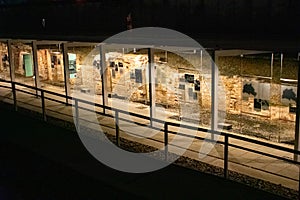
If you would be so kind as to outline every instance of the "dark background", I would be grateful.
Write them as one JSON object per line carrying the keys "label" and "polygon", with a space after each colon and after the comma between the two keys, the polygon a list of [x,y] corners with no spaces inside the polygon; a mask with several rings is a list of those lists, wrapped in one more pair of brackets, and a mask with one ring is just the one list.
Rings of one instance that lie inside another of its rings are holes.
{"label": "dark background", "polygon": [[[53,35],[62,35],[71,37],[76,36],[86,36],[81,39],[88,40],[88,36],[96,36],[101,39],[126,30],[126,16],[131,12],[133,21],[133,28],[151,26],[168,28],[176,30],[195,38],[228,39],[260,39],[264,40],[268,39],[277,40],[293,40],[299,42],[299,38],[300,0],[97,0],[32,0],[6,1],[2,0],[0,3],[0,16],[1,29],[0,36],[33,36],[45,37]],[[46,21],[46,27],[43,29],[42,22],[43,17]]]}

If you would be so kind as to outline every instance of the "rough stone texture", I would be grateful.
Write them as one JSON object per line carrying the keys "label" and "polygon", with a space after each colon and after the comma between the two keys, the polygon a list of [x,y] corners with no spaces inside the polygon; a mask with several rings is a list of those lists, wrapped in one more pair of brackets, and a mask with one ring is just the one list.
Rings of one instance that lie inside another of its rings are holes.
{"label": "rough stone texture", "polygon": [[10,63],[6,62],[3,62],[2,59],[4,55],[5,55],[9,56],[8,55],[7,45],[3,43],[0,43],[0,72],[4,71],[5,70],[9,67],[8,64]]}
{"label": "rough stone texture", "polygon": [[57,54],[55,55],[57,59],[55,63],[52,63],[51,56],[54,56],[50,51],[49,49],[41,49],[37,51],[38,59],[38,63],[39,75],[43,81],[49,81],[52,83],[56,82],[60,82],[60,83],[64,82],[64,69],[63,58],[62,54]]}
{"label": "rough stone texture", "polygon": [[[293,79],[297,69],[297,63],[295,59],[289,58],[284,58],[282,70],[280,64],[280,60],[275,54],[274,61],[273,75],[272,79],[257,78],[256,75],[268,75],[270,66],[270,57],[259,57],[258,61],[251,57],[242,57],[238,56],[230,57],[220,57],[217,64],[220,72],[220,83],[224,86],[225,90],[223,94],[226,96],[224,105],[220,103],[219,108],[226,108],[226,116],[225,121],[233,125],[232,132],[247,134],[277,141],[292,143],[294,136],[294,129],[295,113],[290,113],[289,107],[281,104],[281,86],[280,77],[289,78]],[[201,125],[209,126],[210,122],[211,96],[211,59],[206,55],[199,59],[199,54],[185,53],[178,55],[169,52],[166,57],[165,52],[155,52],[155,57],[156,69],[157,73],[156,78],[156,102],[182,115],[180,112],[181,108],[189,108],[184,110],[199,111]],[[146,83],[146,77],[148,65],[147,60],[147,55],[144,51],[141,55],[135,54],[128,54],[124,56],[120,53],[109,54],[107,58],[107,69],[108,86],[107,91],[115,95],[125,97],[133,101],[148,103],[149,101],[148,85]],[[70,53],[76,53],[77,57],[77,76],[76,81],[70,79],[71,85],[71,89],[73,84],[79,89],[82,87],[89,89],[97,94],[102,94],[102,90],[100,70],[93,66],[93,56],[100,53],[95,50],[89,51],[93,47],[87,48],[80,47],[68,49]],[[264,110],[258,111],[254,109],[254,96],[251,95],[245,98],[242,93],[244,81],[249,81],[266,83],[270,84],[270,95],[269,110]],[[54,80],[53,74],[51,68],[51,59],[49,50],[43,49],[38,51],[38,56],[39,72],[42,79]],[[184,74],[193,74],[200,82],[200,91],[195,91],[193,83],[183,83],[185,90],[179,89],[180,79],[184,78]],[[142,68],[142,83],[136,83],[134,78],[130,78],[130,74],[137,66]],[[20,58],[19,53],[24,50],[31,50],[30,46],[22,44],[14,44],[14,57]],[[118,67],[117,72],[114,67],[110,67],[110,61],[123,63],[123,67]],[[17,69],[16,73],[20,73],[20,60],[14,59]],[[195,94],[197,94],[197,98],[193,99],[189,94],[189,89]],[[243,76],[244,71],[253,76]],[[257,126],[265,128],[252,128]],[[196,116],[189,115],[194,119]],[[252,69],[244,70],[248,67]],[[16,47],[20,47],[19,51]],[[62,75],[59,79],[63,79]],[[5,45],[2,45],[5,50]]]}
{"label": "rough stone texture", "polygon": [[284,78],[297,80],[298,78],[298,61],[295,59],[289,58],[285,58],[284,56],[283,62],[282,73],[281,78]]}
{"label": "rough stone texture", "polygon": [[272,83],[270,85],[270,101],[272,105],[276,106],[281,105],[281,86],[280,84]]}
{"label": "rough stone texture", "polygon": [[[242,100],[243,80],[254,81],[258,80],[254,77],[245,77],[242,75],[259,76],[270,76],[271,54],[260,55],[256,55],[219,57],[217,64],[220,72],[220,83],[224,85],[226,99],[225,106],[227,112],[238,114],[242,112],[252,113],[258,117],[268,117],[271,119],[277,119],[294,120],[294,114],[290,114],[287,108],[281,109],[281,96],[280,83],[277,83],[280,75],[280,62],[276,56],[274,58],[274,72],[273,76],[274,81],[270,82],[270,110],[254,111],[254,98],[249,96],[248,100]],[[181,53],[178,55],[168,52],[166,57],[165,52],[158,52],[154,54],[157,67],[157,74],[156,97],[157,103],[161,103],[173,107],[178,107],[181,101],[189,101],[187,89],[194,86],[186,84],[186,92],[178,91],[179,77],[174,74],[184,75],[186,73],[194,74],[200,80],[201,90],[197,94],[197,101],[192,102],[198,104],[201,108],[206,110],[211,108],[211,79],[210,75],[211,67],[211,60],[208,55],[204,55],[201,61],[198,54]],[[118,56],[114,58],[110,59],[125,64],[121,74],[120,70],[114,72],[115,76],[112,76],[112,80],[111,92],[118,95],[127,97],[133,101],[140,101],[145,102],[149,100],[148,87],[145,81],[141,84],[135,83],[134,79],[130,79],[128,74],[137,64],[134,58],[138,56],[134,54],[130,54],[123,57]],[[282,74],[287,74],[291,79],[296,71],[296,62],[288,57],[284,63]],[[147,66],[147,55],[145,54],[139,57],[138,65]],[[99,95],[101,92],[101,83],[99,78],[96,87]],[[81,51],[78,49],[72,53],[87,55],[86,50]],[[146,79],[147,70],[143,66],[143,79]],[[165,58],[167,63],[161,63],[159,58]],[[291,72],[287,72],[286,67],[292,68]],[[108,73],[108,77],[112,75],[112,68]],[[131,92],[130,97],[127,93]]]}
{"label": "rough stone texture", "polygon": [[16,43],[12,45],[12,53],[13,51],[12,59],[14,63],[15,69],[15,73],[17,74],[24,75],[23,62],[23,54],[28,53],[32,54],[32,48],[31,46],[20,43]]}
{"label": "rough stone texture", "polygon": [[89,59],[90,55],[94,51],[95,51],[93,46],[90,47],[68,47],[68,53],[72,53],[76,54],[76,64],[79,66],[83,65],[85,63],[91,61],[86,59]]}
{"label": "rough stone texture", "polygon": [[39,77],[40,75],[41,80],[53,80],[51,66],[51,62],[50,51],[46,49],[42,49],[37,51],[38,61]]}
{"label": "rough stone texture", "polygon": [[[224,93],[218,91],[220,104],[219,108],[226,111],[225,121],[232,124],[233,128],[231,131],[265,138],[277,141],[291,141],[293,138],[294,126],[285,126],[285,124],[289,124],[295,120],[295,114],[289,112],[289,107],[281,105],[281,83],[279,83],[280,69],[280,63],[277,57],[274,58],[274,68],[273,79],[258,78],[257,76],[269,76],[270,70],[270,57],[259,57],[256,61],[253,56],[247,57],[233,56],[235,57],[220,57],[217,64],[220,72],[220,79],[219,83],[225,88]],[[207,126],[210,124],[211,95],[211,61],[208,56],[204,56],[201,63],[199,55],[187,54],[177,55],[173,53],[168,53],[166,58],[165,52],[155,53],[156,69],[157,73],[156,78],[156,102],[165,106],[171,109],[174,108],[180,115],[184,115],[179,111],[183,109],[191,111],[199,110],[200,115],[200,124]],[[147,64],[147,54],[143,54],[139,56],[135,54],[129,54],[125,56],[121,54],[111,54],[107,62],[108,68],[108,84],[112,88],[107,90],[115,95],[125,97],[132,101],[147,103],[149,100],[148,85],[146,84]],[[243,97],[243,82],[251,82],[269,84],[270,90],[269,109],[265,110],[258,110],[254,109],[254,96],[250,94],[247,98]],[[84,67],[82,71],[87,81],[96,80],[96,93],[101,94],[101,84],[99,72],[93,68]],[[180,82],[180,79],[184,78],[184,74],[193,74],[200,82],[200,92],[194,91],[194,84]],[[143,83],[136,83],[134,78],[130,78],[130,73],[134,72],[135,66],[141,66]],[[114,67],[109,67],[109,61],[123,62],[123,70],[115,71]],[[190,89],[197,94],[197,99],[190,98],[188,90]],[[186,90],[179,89],[179,84],[184,85]],[[192,119],[184,119],[191,120],[198,116],[187,115]],[[265,128],[255,129],[258,125]],[[97,74],[98,78],[91,79],[91,78]],[[246,73],[252,76],[241,76]],[[276,123],[278,123],[278,127],[274,128]],[[250,125],[245,124],[247,120]],[[88,85],[87,82],[82,85]],[[225,100],[222,95],[225,95]],[[161,58],[165,59],[163,62]]]}
{"label": "rough stone texture", "polygon": [[221,81],[222,81],[226,94],[225,92],[226,98],[226,110],[230,112],[237,113],[238,113],[242,110],[241,106],[240,101],[241,103],[242,85],[242,78],[236,75],[232,77],[225,76],[221,76]]}

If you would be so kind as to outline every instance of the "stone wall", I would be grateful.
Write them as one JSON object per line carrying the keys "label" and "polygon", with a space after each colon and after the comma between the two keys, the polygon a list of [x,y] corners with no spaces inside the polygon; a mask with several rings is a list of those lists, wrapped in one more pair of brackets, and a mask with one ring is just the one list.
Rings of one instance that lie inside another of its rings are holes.
{"label": "stone wall", "polygon": [[25,72],[23,68],[23,54],[28,53],[32,54],[32,47],[30,45],[26,45],[21,43],[16,43],[12,45],[12,59],[14,63],[15,70],[15,74],[24,75]]}
{"label": "stone wall", "polygon": [[[42,81],[49,81],[53,83],[53,82],[60,83],[64,82],[64,70],[63,55],[61,54],[52,54],[49,49],[40,49],[37,51],[38,61],[38,65],[39,75]],[[52,56],[53,56],[57,57],[56,58],[55,62],[54,59],[52,62]]]}
{"label": "stone wall", "polygon": [[281,63],[280,54],[274,54],[273,63],[273,71],[271,74],[271,53],[267,53],[269,54],[264,54],[260,55],[260,54],[239,56],[233,56],[219,57],[218,62],[218,67],[221,75],[228,76],[238,75],[243,76],[250,76],[271,77],[272,74],[272,81],[276,83],[280,83],[280,78],[291,79],[297,80],[298,68],[298,62],[295,56],[293,57],[284,54],[283,58],[282,67],[281,69]]}
{"label": "stone wall", "polygon": [[9,67],[9,65],[8,61],[3,61],[2,59],[5,55],[9,56],[8,55],[7,45],[3,43],[0,43],[0,72],[1,72],[8,69]]}
{"label": "stone wall", "polygon": [[38,67],[39,75],[42,81],[43,80],[53,80],[52,76],[51,63],[50,51],[46,49],[42,49],[37,51],[38,63]]}
{"label": "stone wall", "polygon": [[242,78],[239,76],[235,76],[237,75],[230,77],[226,76],[222,76],[220,77],[225,91],[226,99],[226,110],[235,113],[240,113],[242,108],[241,106],[242,84]]}
{"label": "stone wall", "polygon": [[[297,61],[293,58],[284,58],[282,69],[280,65],[279,53],[274,55],[273,66],[273,73],[271,73],[271,54],[264,54],[262,55],[255,55],[219,57],[217,65],[220,72],[220,85],[224,86],[225,105],[219,105],[224,107],[228,113],[236,114],[245,113],[264,118],[276,119],[295,120],[295,114],[290,112],[288,107],[281,104],[281,87],[280,76],[285,75],[285,78],[295,79],[297,67]],[[174,53],[168,52],[167,57],[164,51],[154,53],[157,68],[156,85],[156,102],[173,107],[178,107],[181,101],[188,102],[187,93],[188,88],[193,88],[192,84],[185,84],[186,90],[184,94],[179,88],[179,80],[185,74],[192,74],[199,79],[201,87],[200,92],[194,91],[197,95],[197,100],[189,103],[200,105],[201,109],[210,110],[211,106],[211,58],[207,55],[203,56],[201,61],[199,54],[185,53],[178,55]],[[116,63],[121,62],[124,64],[122,71],[115,71],[112,77],[112,72],[113,68],[109,68],[108,74],[110,92],[122,96],[128,96],[129,92],[131,101],[147,101],[148,97],[148,88],[145,84],[146,76],[147,71],[143,67],[143,83],[139,84],[135,83],[134,79],[130,79],[131,70],[136,67],[133,60],[134,54],[125,58],[115,58]],[[269,110],[258,110],[254,109],[254,96],[250,96],[246,99],[242,98],[243,90],[243,80],[261,83],[266,83],[270,85],[269,106]],[[87,73],[87,68],[82,71],[88,77],[99,76],[94,78],[98,80],[97,85],[97,90],[100,95],[101,91],[101,83],[99,71],[94,68],[89,69]],[[142,54],[145,59],[142,63],[147,64],[146,54]],[[162,61],[160,58],[166,58],[167,63]],[[89,85],[86,81],[83,85]],[[81,53],[78,50],[77,55]]]}
{"label": "stone wall", "polygon": [[90,62],[89,57],[90,59],[91,55],[88,55],[95,49],[92,47],[68,47],[68,53],[72,53],[76,54],[76,64],[79,66],[83,65],[85,63]]}

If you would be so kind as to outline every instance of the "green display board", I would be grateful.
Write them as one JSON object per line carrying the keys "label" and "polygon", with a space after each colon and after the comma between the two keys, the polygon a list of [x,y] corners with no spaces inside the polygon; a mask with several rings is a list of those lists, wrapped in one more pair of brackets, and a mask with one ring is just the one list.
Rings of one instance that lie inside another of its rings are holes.
{"label": "green display board", "polygon": [[25,75],[26,77],[30,77],[33,76],[33,64],[32,55],[30,54],[26,54],[24,55],[23,56],[23,60],[25,68]]}
{"label": "green display board", "polygon": [[69,67],[70,78],[75,78],[76,76],[76,54],[70,53],[68,53]]}

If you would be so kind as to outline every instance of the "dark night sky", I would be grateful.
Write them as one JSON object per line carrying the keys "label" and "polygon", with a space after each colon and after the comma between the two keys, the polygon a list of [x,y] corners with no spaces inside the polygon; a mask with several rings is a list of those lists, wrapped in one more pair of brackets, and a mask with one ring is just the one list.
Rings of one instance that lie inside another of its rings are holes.
{"label": "dark night sky", "polygon": [[[290,42],[299,44],[300,26],[299,27],[300,11],[300,0],[99,0],[43,0],[20,0],[17,2],[26,2],[17,4],[15,0],[1,2],[15,2],[15,5],[0,6],[0,23],[2,24],[0,36],[8,36],[12,37],[17,34],[20,36],[54,35],[59,36],[110,36],[120,32],[126,30],[126,16],[131,12],[133,21],[133,28],[151,26],[168,28],[176,30],[195,38],[202,37],[208,37],[216,39],[242,39],[246,40],[251,39],[271,39],[283,41],[287,40]],[[41,21],[46,18],[46,27],[43,28]]]}

